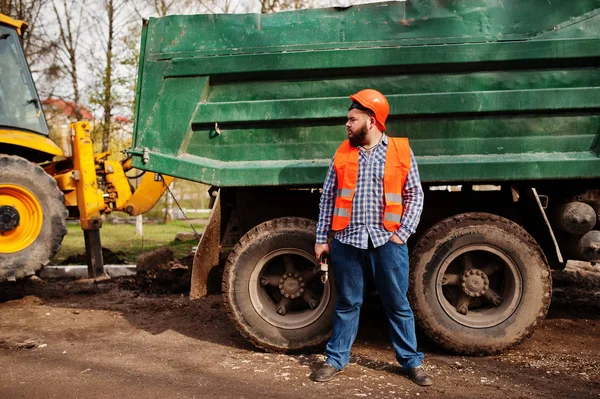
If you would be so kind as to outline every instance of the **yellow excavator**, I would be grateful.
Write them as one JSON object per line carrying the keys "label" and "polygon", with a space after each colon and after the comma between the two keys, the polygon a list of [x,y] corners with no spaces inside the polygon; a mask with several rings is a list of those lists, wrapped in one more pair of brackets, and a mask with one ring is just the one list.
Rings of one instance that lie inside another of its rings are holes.
{"label": "yellow excavator", "polygon": [[49,130],[33,80],[23,52],[22,37],[27,28],[27,23],[0,14],[0,281],[13,281],[35,274],[58,252],[67,231],[66,221],[69,217],[79,219],[84,232],[89,278],[103,275],[103,263],[100,240],[101,216],[114,211],[122,211],[132,215],[142,214],[152,208],[174,178],[145,173],[137,189],[133,192],[125,173],[131,169],[130,160],[114,161],[108,159],[109,153],[93,154],[90,122],[71,123],[68,133],[56,145],[49,137]]}

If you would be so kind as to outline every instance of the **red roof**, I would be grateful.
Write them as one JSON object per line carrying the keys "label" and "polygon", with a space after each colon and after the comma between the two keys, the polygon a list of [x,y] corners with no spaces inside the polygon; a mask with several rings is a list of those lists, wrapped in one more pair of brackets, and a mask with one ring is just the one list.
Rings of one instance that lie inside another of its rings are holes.
{"label": "red roof", "polygon": [[[62,112],[65,116],[73,118],[75,117],[75,111],[77,108],[74,102],[69,102],[61,99],[49,98],[42,101],[42,105],[47,105],[53,107],[60,112]],[[93,116],[91,112],[85,107],[80,105],[78,108],[81,115],[83,119],[89,120],[93,120]]]}
{"label": "red roof", "polygon": [[119,115],[118,115],[114,117],[114,119],[116,122],[127,123],[132,123],[133,121],[127,117]]}

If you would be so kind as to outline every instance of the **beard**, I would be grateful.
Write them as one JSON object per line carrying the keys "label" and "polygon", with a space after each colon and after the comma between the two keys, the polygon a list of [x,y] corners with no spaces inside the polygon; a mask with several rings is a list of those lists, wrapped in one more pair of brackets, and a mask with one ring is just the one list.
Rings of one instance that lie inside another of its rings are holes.
{"label": "beard", "polygon": [[368,131],[367,124],[365,121],[365,124],[355,132],[351,131],[348,134],[349,141],[351,146],[353,147],[357,147],[363,144],[366,138]]}

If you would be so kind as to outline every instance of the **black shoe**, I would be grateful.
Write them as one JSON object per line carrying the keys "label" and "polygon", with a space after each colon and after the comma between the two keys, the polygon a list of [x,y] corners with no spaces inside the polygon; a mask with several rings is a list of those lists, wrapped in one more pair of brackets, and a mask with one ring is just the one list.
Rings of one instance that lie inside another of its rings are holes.
{"label": "black shoe", "polygon": [[317,370],[311,375],[311,379],[316,382],[325,382],[330,380],[334,378],[338,374],[343,371],[336,368],[328,363],[325,363],[322,367]]}
{"label": "black shoe", "polygon": [[422,366],[417,366],[419,367],[408,369],[407,374],[412,381],[417,384],[421,386],[432,386],[433,382],[431,375],[428,374]]}

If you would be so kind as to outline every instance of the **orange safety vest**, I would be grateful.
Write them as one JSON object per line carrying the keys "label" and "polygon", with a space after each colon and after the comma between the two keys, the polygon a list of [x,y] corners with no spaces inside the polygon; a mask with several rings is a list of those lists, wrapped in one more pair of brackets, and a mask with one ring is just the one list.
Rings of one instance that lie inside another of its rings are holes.
{"label": "orange safety vest", "polygon": [[[402,192],[410,169],[411,161],[410,147],[407,138],[396,138],[388,137],[389,141],[386,156],[386,161],[383,180],[385,197],[385,206],[383,224],[387,230],[395,232],[400,228],[400,224],[403,213],[403,207]],[[334,157],[334,167],[336,172],[338,187],[332,224],[332,230],[337,231],[345,229],[349,225],[352,212],[352,205],[358,177],[358,169],[359,149],[350,145],[349,140],[345,140],[338,149]]]}

